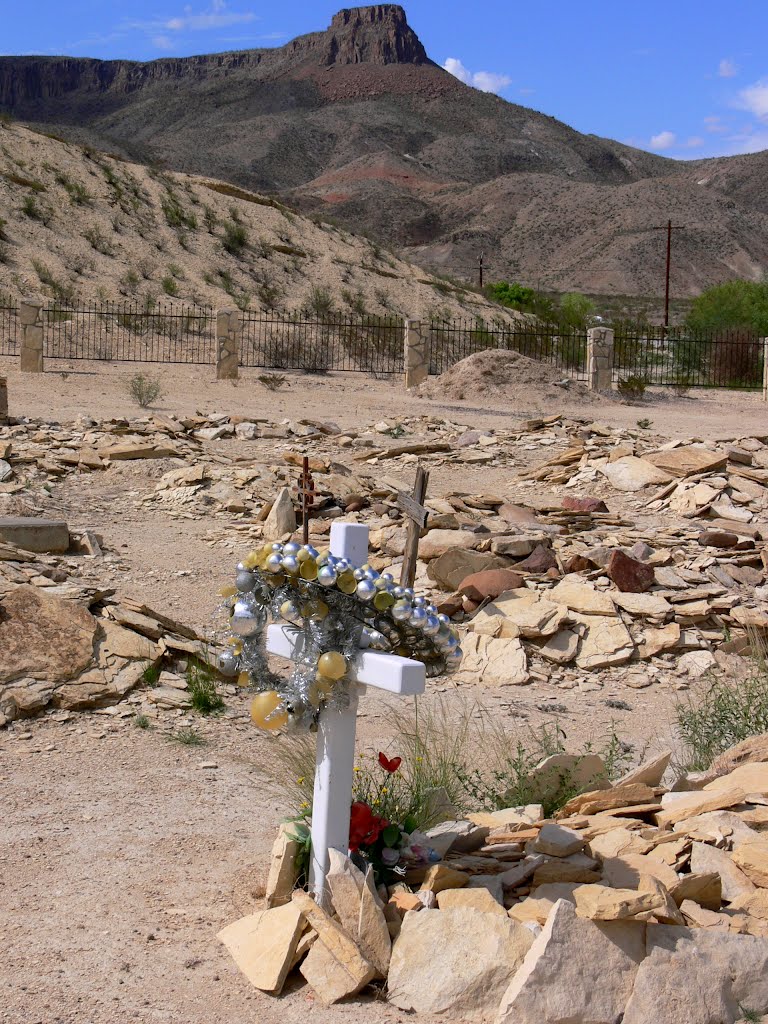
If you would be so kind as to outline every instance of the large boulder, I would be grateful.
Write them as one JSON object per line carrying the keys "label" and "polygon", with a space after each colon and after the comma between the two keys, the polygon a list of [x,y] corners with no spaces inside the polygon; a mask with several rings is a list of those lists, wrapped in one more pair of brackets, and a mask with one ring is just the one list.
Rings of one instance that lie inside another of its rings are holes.
{"label": "large boulder", "polygon": [[647,931],[647,957],[638,970],[633,991],[625,1010],[623,1024],[711,1024],[730,1024],[742,1018],[746,1009],[762,1014],[768,1011],[768,941],[750,936],[733,934],[717,929],[693,929],[649,924]]}
{"label": "large boulder", "polygon": [[463,907],[453,909],[429,910],[406,914],[399,937],[394,944],[388,982],[388,1000],[401,1009],[425,1014],[450,1013],[451,1017],[472,1020],[484,1019],[495,1012],[502,996],[533,943],[532,932],[504,915]]}
{"label": "large boulder", "polygon": [[579,918],[573,905],[562,898],[556,902],[541,933],[531,947],[501,1001],[497,1024],[565,1024],[569,1022],[588,1024],[617,1024],[630,996],[638,968],[645,956],[645,925],[632,921],[596,922]]}
{"label": "large boulder", "polygon": [[489,570],[506,569],[510,564],[508,559],[490,553],[474,551],[456,547],[429,561],[427,572],[429,579],[436,583],[444,589],[450,591],[458,590],[461,582],[471,575]]}
{"label": "large boulder", "polygon": [[92,662],[98,625],[97,620],[83,607],[73,602],[61,599],[33,586],[23,585],[0,597],[0,685],[27,677],[45,681],[54,685],[66,682],[80,675]]}

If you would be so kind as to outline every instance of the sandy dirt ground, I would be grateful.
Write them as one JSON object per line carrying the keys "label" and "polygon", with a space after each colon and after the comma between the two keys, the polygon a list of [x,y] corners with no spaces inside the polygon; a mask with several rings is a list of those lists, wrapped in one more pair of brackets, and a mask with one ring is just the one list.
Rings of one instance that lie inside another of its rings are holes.
{"label": "sandy dirt ground", "polygon": [[[105,712],[41,718],[0,733],[0,777],[3,813],[0,848],[1,1023],[15,1024],[120,1024],[127,1021],[182,1024],[291,1024],[300,1020],[384,1024],[406,1018],[383,1002],[366,998],[326,1010],[306,988],[293,983],[279,1001],[252,990],[215,939],[216,930],[255,907],[275,827],[287,810],[270,786],[270,741],[248,726],[245,700],[232,699],[225,717],[198,723],[207,745],[189,748],[169,741],[164,728],[138,731],[127,717]],[[165,393],[158,410],[176,413],[219,411],[274,420],[315,417],[350,428],[405,415],[430,414],[472,427],[498,427],[538,413],[570,412],[611,425],[633,426],[641,416],[653,421],[650,431],[663,437],[725,438],[768,433],[768,408],[754,395],[695,393],[683,400],[660,394],[637,406],[609,403],[582,409],[567,406],[540,408],[535,394],[510,395],[509,407],[437,402],[405,395],[400,381],[375,381],[364,375],[288,376],[288,385],[275,396],[258,384],[255,370],[234,384],[214,381],[210,367],[160,369]],[[118,558],[110,561],[111,585],[197,626],[211,626],[219,587],[229,582],[237,556],[205,543],[210,524],[203,520],[179,523],[156,511],[139,511],[130,495],[152,484],[151,464],[116,465],[107,479],[97,475],[69,476],[51,502],[74,527],[95,527]],[[604,734],[612,722],[640,750],[665,744],[676,694],[670,686],[631,691],[618,680],[598,693],[565,692],[547,683],[482,691],[435,680],[426,699],[463,705],[478,699],[508,728],[511,743],[532,726],[553,719],[552,705],[569,738],[579,742]],[[83,413],[99,418],[137,415],[124,387],[136,366],[57,365],[41,376],[23,375],[0,359],[0,373],[7,373],[11,415],[68,421]],[[437,495],[456,488],[517,498],[506,470],[443,468],[433,474],[429,489]],[[366,697],[360,720],[360,746],[385,748],[391,727],[388,698]],[[613,697],[626,701],[631,710],[614,710],[605,703]],[[544,490],[525,493],[524,500],[549,498]]]}

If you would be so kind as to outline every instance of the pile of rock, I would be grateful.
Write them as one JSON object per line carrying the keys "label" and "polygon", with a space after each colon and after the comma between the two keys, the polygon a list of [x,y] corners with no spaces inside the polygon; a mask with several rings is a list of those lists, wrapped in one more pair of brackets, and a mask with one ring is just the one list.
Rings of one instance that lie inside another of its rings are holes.
{"label": "pile of rock", "polygon": [[[70,535],[65,523],[18,519],[0,524],[0,727],[17,718],[33,716],[50,707],[68,710],[82,710],[116,703],[149,678],[156,682],[150,671],[164,666],[170,669],[191,656],[215,666],[216,649],[192,629],[140,603],[114,598],[114,591],[85,586],[72,577],[66,559],[17,547],[1,537],[22,535],[36,546],[62,546],[75,551],[83,542],[83,535]],[[176,708],[190,706],[185,681],[173,672],[167,673],[172,685],[161,684],[148,691],[148,699],[159,706]],[[98,538],[89,537],[86,543],[98,545]]]}
{"label": "pile of rock", "polygon": [[481,1020],[495,1015],[500,1024],[556,1024],[565,1020],[633,1024],[734,1022],[746,1011],[768,1012],[768,737],[764,735],[729,751],[707,777],[682,779],[672,792],[660,785],[670,755],[658,756],[614,785],[579,793],[548,821],[537,804],[440,823],[423,837],[441,857],[438,863],[409,871],[402,883],[376,889],[371,878],[340,853],[333,852],[325,909],[302,891],[293,891],[297,845],[284,825],[274,848],[265,907],[225,928],[219,935],[248,979],[260,990],[277,995],[296,967],[323,1002],[332,1003],[386,979],[387,1000],[404,1010]]}

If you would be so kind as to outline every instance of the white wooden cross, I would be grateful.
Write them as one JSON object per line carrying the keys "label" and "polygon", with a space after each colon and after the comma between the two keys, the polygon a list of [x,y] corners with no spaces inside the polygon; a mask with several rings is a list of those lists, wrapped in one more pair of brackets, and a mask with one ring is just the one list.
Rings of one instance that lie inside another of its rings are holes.
{"label": "white wooden cross", "polygon": [[[405,696],[417,695],[425,691],[425,667],[421,662],[386,653],[362,650],[347,674],[351,681],[351,700],[348,709],[340,710],[324,707],[320,712],[317,736],[316,765],[312,814],[312,855],[310,871],[310,884],[318,903],[327,906],[328,898],[325,881],[329,866],[329,849],[335,849],[347,855],[348,847],[354,770],[356,721],[358,697],[369,686]],[[368,553],[368,526],[335,522],[331,527],[330,551],[337,558],[345,557],[355,566],[366,564]],[[300,654],[303,638],[285,626],[274,624],[268,627],[267,650],[274,655],[291,658]]]}

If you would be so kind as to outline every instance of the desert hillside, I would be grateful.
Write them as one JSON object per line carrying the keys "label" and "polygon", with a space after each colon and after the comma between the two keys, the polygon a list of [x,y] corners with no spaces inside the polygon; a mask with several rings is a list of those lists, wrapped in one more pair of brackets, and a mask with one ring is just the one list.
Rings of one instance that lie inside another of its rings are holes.
{"label": "desert hillside", "polygon": [[305,307],[315,313],[340,312],[402,315],[499,316],[502,310],[476,294],[447,284],[367,240],[327,223],[315,222],[270,199],[225,183],[131,163],[9,123],[0,122],[0,301],[36,296],[67,302],[123,299],[144,304],[171,299],[203,305],[294,311]]}
{"label": "desert hillside", "polygon": [[292,206],[367,233],[426,266],[469,277],[482,251],[490,275],[550,289],[652,295],[663,289],[663,243],[654,228],[673,216],[687,228],[677,236],[673,291],[681,297],[733,276],[759,278],[768,260],[768,201],[766,197],[765,153],[694,162],[676,161],[577,131],[551,117],[466,86],[432,61],[398,5],[384,4],[340,11],[327,29],[302,36],[280,47],[141,62],[60,57],[0,56],[0,110],[47,131],[141,162],[163,161],[176,170],[220,178],[251,190],[274,194]]}

